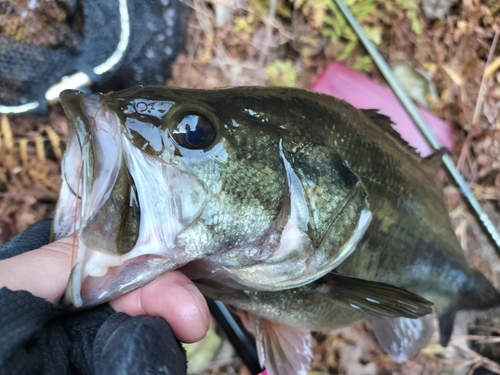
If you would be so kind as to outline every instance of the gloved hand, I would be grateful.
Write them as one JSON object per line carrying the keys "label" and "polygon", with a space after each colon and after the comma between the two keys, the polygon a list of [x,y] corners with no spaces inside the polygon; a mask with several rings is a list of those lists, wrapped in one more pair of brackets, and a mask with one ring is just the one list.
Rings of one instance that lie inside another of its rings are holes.
{"label": "gloved hand", "polygon": [[[26,291],[13,291],[4,287],[0,289],[0,374],[12,375],[37,374],[168,374],[175,375],[186,374],[186,358],[184,350],[175,337],[169,325],[163,318],[140,315],[133,317],[117,312],[107,304],[87,310],[69,314],[62,314],[60,306],[53,304]],[[14,257],[38,248],[49,243],[51,220],[43,220],[33,225],[0,248],[0,273],[0,286],[9,285],[10,279],[5,282],[5,275],[19,275],[27,270],[22,268],[5,270],[5,262],[11,262]],[[181,300],[193,311],[189,302],[197,306],[201,316],[193,314],[199,320],[208,320],[208,308],[199,305],[199,297],[192,292],[188,280],[184,286],[193,294],[186,296],[188,292],[181,288],[182,276],[172,275],[178,279],[174,289]],[[127,306],[127,297],[141,306],[140,293],[129,297],[125,296],[116,306]],[[143,306],[136,311],[131,307],[122,309],[136,314],[142,311],[150,313],[144,301]],[[49,275],[50,280],[35,280],[41,287],[53,279]],[[202,331],[206,322],[202,322],[192,340]],[[174,332],[179,336],[179,327],[183,327],[174,321]],[[155,293],[162,292],[157,284]],[[171,317],[167,315],[167,320],[172,321]],[[39,265],[44,266],[42,258]],[[36,251],[28,254],[35,256]],[[22,279],[31,275],[22,275]],[[12,258],[7,261],[2,259]]]}

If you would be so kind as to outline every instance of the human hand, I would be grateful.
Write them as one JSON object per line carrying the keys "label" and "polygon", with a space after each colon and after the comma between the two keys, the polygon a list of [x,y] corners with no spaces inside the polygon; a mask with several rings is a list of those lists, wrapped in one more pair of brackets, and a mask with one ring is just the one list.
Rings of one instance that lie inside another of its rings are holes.
{"label": "human hand", "polygon": [[[48,231],[51,223],[45,221],[36,224],[23,233],[21,237],[14,240],[0,248],[0,259],[12,256],[0,262],[0,287],[4,286],[12,290],[26,290],[53,303],[59,300],[64,291],[71,267],[71,255],[74,244],[72,238],[66,238],[49,245],[38,248],[41,244],[48,242]],[[140,315],[158,316],[164,318],[170,325],[175,336],[181,341],[190,342],[201,339],[207,331],[209,322],[209,312],[204,298],[191,281],[179,272],[172,272],[161,277],[142,288],[122,296],[110,303],[114,309],[133,316]],[[72,328],[78,327],[80,331],[87,325],[86,321],[91,317],[92,322],[88,322],[95,334],[85,338],[84,350],[94,347],[93,353],[94,363],[104,357],[96,354],[96,345],[100,346],[99,353],[103,353],[103,339],[111,338],[111,334],[98,334],[111,328],[113,332],[121,329],[122,346],[131,341],[130,334],[140,326],[141,334],[139,340],[145,341],[143,329],[146,317],[141,317],[140,324],[134,324],[134,317],[126,323],[126,330],[123,323],[127,318],[115,313],[108,306],[71,315],[69,318],[61,318],[67,325],[70,320]],[[153,337],[148,340],[149,344],[162,339],[159,335],[168,335],[165,329],[160,330],[155,320],[153,326],[147,333]],[[146,352],[146,355],[161,355],[162,347],[154,347],[154,354]],[[102,322],[99,327],[96,327],[95,316],[97,310]],[[144,351],[148,343],[141,342],[139,350]],[[0,363],[2,360],[2,344],[0,338]],[[173,356],[182,356],[185,368],[185,356],[181,353]],[[110,368],[121,361],[111,361]],[[118,353],[119,349],[111,350],[111,355]],[[131,373],[131,363],[125,373]],[[36,250],[25,252],[31,248],[37,248]],[[174,374],[185,372],[170,372]],[[148,320],[153,322],[153,318]]]}

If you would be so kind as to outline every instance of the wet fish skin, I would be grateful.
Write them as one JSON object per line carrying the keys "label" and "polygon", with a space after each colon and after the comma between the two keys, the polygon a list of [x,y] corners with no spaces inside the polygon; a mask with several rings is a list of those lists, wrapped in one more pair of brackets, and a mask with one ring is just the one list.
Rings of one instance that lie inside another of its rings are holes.
{"label": "wet fish skin", "polygon": [[[256,160],[273,160],[276,166],[283,165],[283,158],[275,158],[281,138],[286,160],[295,161],[296,150],[310,151],[307,163],[296,170],[303,170],[314,181],[323,175],[313,169],[313,162],[323,161],[319,166],[325,167],[331,159],[337,160],[338,169],[341,165],[352,171],[350,179],[358,179],[367,193],[373,220],[354,252],[336,268],[337,273],[371,279],[403,287],[434,302],[439,315],[442,343],[446,342],[455,312],[466,307],[487,308],[500,302],[499,294],[479,271],[469,266],[451,227],[441,193],[433,179],[431,161],[423,161],[406,146],[393,131],[387,118],[370,111],[360,111],[340,100],[323,95],[300,90],[276,88],[239,88],[209,91],[153,88],[131,90],[110,95],[107,100],[117,106],[113,110],[118,113],[128,106],[132,100],[146,98],[158,103],[172,96],[193,108],[212,108],[222,123],[227,125],[236,123],[232,130],[241,135],[229,175],[239,176],[235,180],[245,177],[246,170],[255,166]],[[324,194],[315,194],[314,182],[309,188],[307,199],[313,216],[329,208],[331,192],[326,189]],[[329,302],[346,312],[338,315],[340,325],[370,316],[340,301],[338,295],[332,295]],[[253,306],[251,310],[256,315],[271,319],[264,297],[276,293],[271,290],[260,290],[252,284]],[[229,303],[243,305],[245,287],[224,282],[225,291],[218,290],[219,297]],[[308,234],[318,243],[329,226],[328,222],[335,214],[330,210],[330,219],[308,225]],[[241,263],[247,268],[253,266],[234,253],[234,257],[225,258],[224,267],[233,268],[237,285]],[[281,135],[274,140],[274,155],[263,153],[258,149],[269,145],[268,132]],[[154,154],[162,150],[160,145],[141,141],[139,136],[137,144]],[[296,289],[296,293],[315,292],[309,288],[328,279],[329,275]],[[270,210],[264,203],[264,217],[279,217],[279,212]],[[263,192],[258,184],[246,184],[255,195]],[[300,312],[309,307],[314,314],[314,305],[298,306]],[[201,263],[201,275],[211,268]],[[280,198],[286,193],[286,184],[282,183]],[[282,296],[293,296],[294,290],[288,289]],[[297,301],[288,297],[281,306]],[[358,208],[362,193],[355,194]],[[368,295],[359,291],[358,297],[372,298]],[[233,208],[232,215],[236,215],[242,211]],[[281,172],[281,181],[286,180],[286,173]],[[238,208],[241,202],[234,200],[232,204]],[[207,170],[207,176],[214,176],[213,170]],[[260,140],[253,146],[256,134]],[[257,180],[268,178],[263,173]],[[222,261],[213,255],[210,260]],[[228,130],[223,137],[231,137]],[[307,180],[300,176],[302,185]],[[182,165],[184,158],[177,158]],[[234,291],[239,297],[230,296]],[[263,302],[259,307],[259,295]]]}
{"label": "wet fish skin", "polygon": [[[72,176],[63,187],[63,197],[81,196],[81,216],[67,210],[72,204],[61,198],[56,216],[57,236],[68,235],[74,228],[71,218],[79,217],[79,253],[68,296],[78,308],[100,303],[141,285],[162,273],[197,259],[206,259],[234,285],[256,290],[280,290],[303,285],[327,273],[351,253],[367,228],[371,217],[364,187],[342,158],[330,148],[303,138],[285,124],[275,125],[266,117],[244,106],[236,113],[223,107],[229,92],[207,93],[213,101],[204,102],[207,92],[193,90],[150,88],[131,89],[105,95],[86,95],[73,91],[62,92],[60,100],[75,126],[69,146],[71,156],[81,149],[82,177]],[[214,134],[206,133],[210,140],[200,149],[183,145],[178,126],[195,114],[204,125],[212,128]],[[70,175],[81,161],[76,157],[65,162],[63,176]],[[142,256],[142,269],[132,262]],[[329,163],[316,163],[326,159]]]}
{"label": "wet fish skin", "polygon": [[392,284],[405,288],[433,302],[439,317],[442,344],[448,343],[456,311],[463,309],[483,309],[492,307],[500,304],[500,294],[480,272],[469,264],[452,228],[442,193],[435,180],[440,157],[421,159],[392,128],[390,119],[373,111],[361,111],[341,100],[328,96],[301,90],[277,88],[237,88],[208,93],[202,101],[217,108],[221,106],[219,96],[226,96],[230,100],[233,113],[239,113],[244,107],[260,114],[276,127],[283,126],[304,139],[334,149],[361,180],[368,193],[368,199],[373,216],[370,226],[354,252],[335,270],[339,273]]}

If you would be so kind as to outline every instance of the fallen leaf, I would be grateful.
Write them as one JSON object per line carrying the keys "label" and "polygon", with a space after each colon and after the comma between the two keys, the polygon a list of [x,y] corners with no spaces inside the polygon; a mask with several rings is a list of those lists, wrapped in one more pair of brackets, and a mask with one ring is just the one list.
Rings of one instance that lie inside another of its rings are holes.
{"label": "fallen leaf", "polygon": [[464,81],[461,75],[459,74],[450,67],[446,66],[442,66],[443,69],[453,81],[456,85],[461,86],[463,85]]}

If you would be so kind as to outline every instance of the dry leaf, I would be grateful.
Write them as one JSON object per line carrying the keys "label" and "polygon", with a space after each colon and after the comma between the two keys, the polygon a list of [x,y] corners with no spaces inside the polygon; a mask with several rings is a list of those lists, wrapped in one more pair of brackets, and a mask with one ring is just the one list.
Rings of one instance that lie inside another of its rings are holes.
{"label": "dry leaf", "polygon": [[445,70],[448,75],[453,81],[456,85],[461,86],[463,85],[464,81],[461,75],[448,66],[442,66],[443,70]]}

